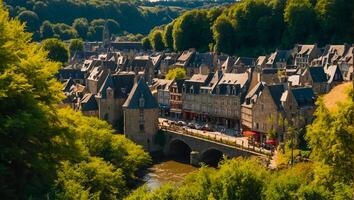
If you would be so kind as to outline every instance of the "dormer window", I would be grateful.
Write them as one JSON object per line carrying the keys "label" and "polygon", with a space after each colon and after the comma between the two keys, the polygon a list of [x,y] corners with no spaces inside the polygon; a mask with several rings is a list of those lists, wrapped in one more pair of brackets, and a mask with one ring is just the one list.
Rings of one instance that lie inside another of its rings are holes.
{"label": "dormer window", "polygon": [[227,85],[227,94],[230,94],[231,90],[230,89],[230,85]]}

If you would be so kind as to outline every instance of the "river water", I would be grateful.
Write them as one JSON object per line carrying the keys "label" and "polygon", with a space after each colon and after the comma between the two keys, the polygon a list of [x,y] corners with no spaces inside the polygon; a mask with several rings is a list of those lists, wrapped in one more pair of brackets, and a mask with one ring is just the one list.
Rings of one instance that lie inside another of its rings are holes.
{"label": "river water", "polygon": [[154,189],[159,187],[164,184],[168,183],[172,183],[174,185],[181,183],[186,175],[198,169],[198,168],[195,167],[189,164],[185,161],[184,160],[172,159],[165,158],[154,162],[154,165],[149,168],[147,172],[143,178],[143,180],[148,187],[150,189]]}

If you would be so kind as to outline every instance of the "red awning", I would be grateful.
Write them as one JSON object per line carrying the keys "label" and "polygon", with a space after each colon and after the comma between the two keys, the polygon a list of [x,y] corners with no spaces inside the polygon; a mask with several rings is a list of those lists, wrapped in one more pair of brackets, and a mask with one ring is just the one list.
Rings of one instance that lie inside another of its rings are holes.
{"label": "red awning", "polygon": [[277,140],[271,139],[270,140],[266,140],[265,144],[266,142],[266,144],[277,145]]}
{"label": "red awning", "polygon": [[244,131],[243,134],[245,136],[252,136],[257,135],[257,133],[252,131]]}

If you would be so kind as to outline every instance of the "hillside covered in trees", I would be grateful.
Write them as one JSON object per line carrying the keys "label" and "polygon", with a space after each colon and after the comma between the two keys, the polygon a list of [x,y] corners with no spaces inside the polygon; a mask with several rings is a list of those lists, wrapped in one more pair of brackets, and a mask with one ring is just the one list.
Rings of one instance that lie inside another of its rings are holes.
{"label": "hillside covered in trees", "polygon": [[94,41],[102,39],[102,31],[106,20],[108,20],[108,25],[113,35],[120,35],[129,33],[136,34],[147,34],[152,27],[168,23],[178,16],[183,9],[176,7],[157,7],[139,6],[138,1],[108,0],[103,0],[99,1],[93,0],[43,0],[39,1],[35,0],[4,0],[5,5],[9,12],[11,17],[17,17],[23,22],[27,22],[27,31],[34,33],[34,39],[38,40],[53,37],[58,37],[63,40],[78,38]]}
{"label": "hillside covered in trees", "polygon": [[149,42],[153,49],[158,50],[167,49],[179,51],[185,50],[189,48],[195,48],[199,51],[215,51],[232,55],[236,54],[242,56],[254,56],[268,53],[277,48],[290,48],[297,43],[316,43],[320,46],[331,43],[354,43],[354,14],[353,10],[354,4],[354,0],[244,0],[231,6],[223,7],[218,7],[211,9],[192,10],[186,12],[171,23],[153,29],[148,36],[149,40],[144,40],[145,46],[150,46],[146,43]]}
{"label": "hillside covered in trees", "polygon": [[59,104],[63,99],[62,86],[54,77],[61,65],[47,59],[47,52],[39,45],[31,41],[31,34],[24,32],[24,26],[18,20],[10,20],[2,5],[0,5],[0,155],[0,199],[120,199],[127,195],[130,189],[136,186],[137,180],[136,175],[138,170],[150,162],[150,157],[143,149],[121,135],[116,134],[109,124],[94,117],[87,117],[68,108],[59,108]]}

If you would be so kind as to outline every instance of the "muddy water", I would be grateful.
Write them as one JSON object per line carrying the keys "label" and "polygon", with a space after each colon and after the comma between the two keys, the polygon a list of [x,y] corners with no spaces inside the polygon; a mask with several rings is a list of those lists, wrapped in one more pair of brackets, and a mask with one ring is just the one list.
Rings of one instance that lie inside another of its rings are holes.
{"label": "muddy water", "polygon": [[148,171],[143,178],[143,181],[147,184],[148,188],[153,189],[154,189],[164,184],[168,183],[177,184],[181,183],[185,176],[194,171],[198,169],[198,168],[188,164],[187,162],[183,160],[173,159],[166,159],[168,158],[159,161],[156,161],[154,165],[148,169]]}

